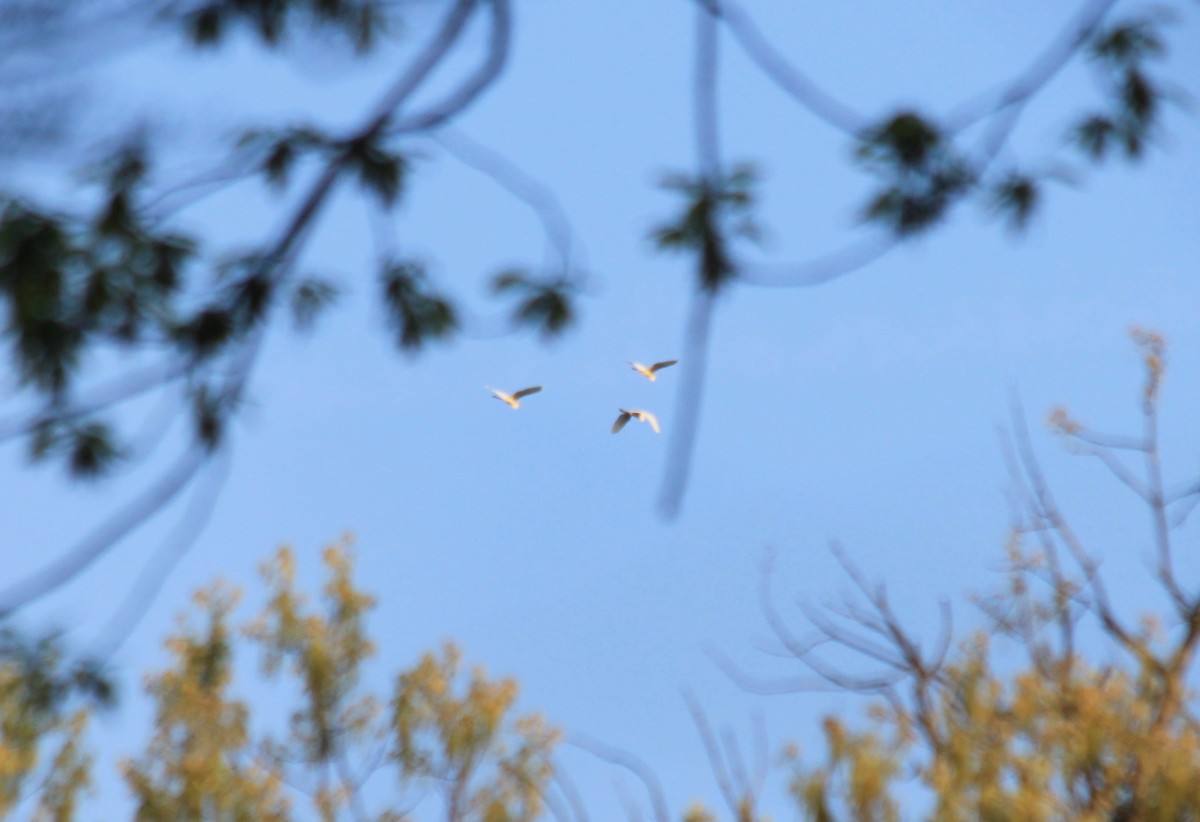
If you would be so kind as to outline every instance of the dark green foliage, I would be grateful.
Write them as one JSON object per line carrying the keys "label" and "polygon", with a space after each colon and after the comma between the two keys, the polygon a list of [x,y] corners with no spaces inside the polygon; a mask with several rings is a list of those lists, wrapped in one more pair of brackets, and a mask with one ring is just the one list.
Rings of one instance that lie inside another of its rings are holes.
{"label": "dark green foliage", "polygon": [[207,359],[220,351],[233,338],[234,324],[227,310],[218,306],[209,306],[200,310],[189,319],[177,325],[173,330],[173,338],[179,348],[196,361]]}
{"label": "dark green foliage", "polygon": [[91,422],[71,430],[71,437],[69,463],[72,474],[85,479],[95,478],[104,474],[111,468],[121,454],[114,441],[110,427],[103,422]]}
{"label": "dark green foliage", "polygon": [[1117,129],[1115,123],[1107,117],[1102,115],[1093,115],[1084,119],[1073,128],[1071,134],[1071,141],[1093,160],[1103,160]]}
{"label": "dark green foliage", "polygon": [[992,187],[991,204],[996,212],[1005,218],[1010,228],[1018,231],[1026,228],[1039,202],[1040,192],[1038,182],[1032,177],[1016,172],[1011,172]]}
{"label": "dark green foliage", "polygon": [[286,187],[293,167],[305,154],[321,154],[328,156],[337,148],[337,140],[312,126],[294,126],[278,130],[253,130],[243,133],[236,141],[237,149],[252,151],[257,157],[258,165],[270,185],[277,190]]}
{"label": "dark green foliage", "polygon": [[60,640],[55,635],[47,635],[35,640],[28,639],[9,628],[2,628],[0,632],[0,666],[16,669],[19,674],[11,679],[20,689],[19,699],[29,716],[39,722],[64,711],[65,703],[78,696],[96,707],[109,707],[115,702],[115,688],[98,663],[92,660],[82,659],[68,662]]}
{"label": "dark green foliage", "polygon": [[237,140],[238,149],[253,151],[259,167],[269,184],[278,190],[285,187],[296,162],[308,154],[328,159],[337,157],[344,163],[344,167],[356,176],[361,187],[379,200],[386,207],[393,206],[402,192],[410,161],[405,155],[385,148],[381,145],[383,137],[376,135],[368,139],[340,140],[311,126],[295,126],[276,131],[252,130],[244,133]]}
{"label": "dark green foliage", "polygon": [[334,283],[316,278],[310,278],[300,282],[292,291],[291,300],[291,307],[294,324],[300,330],[308,330],[312,328],[320,312],[334,303],[338,297],[339,289]]}
{"label": "dark green foliage", "polygon": [[390,207],[394,205],[402,191],[409,164],[408,159],[402,154],[384,149],[378,145],[378,141],[354,141],[346,145],[345,154],[349,167],[356,172],[361,187],[377,198],[383,206]]}
{"label": "dark green foliage", "polygon": [[760,229],[752,214],[756,200],[755,187],[759,178],[752,165],[741,164],[734,167],[731,172],[715,181],[679,174],[668,174],[661,183],[662,187],[680,194],[685,200],[684,208],[675,220],[661,225],[651,235],[660,250],[688,251],[698,254],[698,281],[702,289],[715,294],[737,271],[728,251],[731,236],[755,240],[760,237]]}
{"label": "dark green foliage", "polygon": [[231,282],[224,291],[235,328],[240,332],[247,330],[260,321],[266,313],[274,293],[273,271],[269,261],[260,255],[251,253],[228,261],[220,267],[219,274],[222,279],[228,278]]}
{"label": "dark green foliage", "polygon": [[199,7],[187,3],[181,11],[179,5],[169,6],[162,16],[170,23],[179,22],[190,41],[197,47],[216,47],[239,25],[249,28],[266,46],[277,47],[284,41],[290,29],[301,23],[313,31],[334,31],[345,35],[359,53],[367,53],[389,25],[388,0],[211,0]]}
{"label": "dark green foliage", "polygon": [[184,26],[188,37],[197,47],[214,46],[219,43],[223,34],[225,16],[222,12],[221,6],[214,3],[192,11],[184,19]]}
{"label": "dark green foliage", "polygon": [[204,384],[199,384],[192,387],[189,392],[194,434],[198,442],[208,451],[213,451],[221,444],[228,417],[232,414],[234,403],[229,394]]}
{"label": "dark green foliage", "polygon": [[428,341],[447,337],[458,328],[457,314],[450,300],[430,289],[424,266],[416,261],[390,260],[384,263],[380,276],[380,284],[388,323],[396,333],[396,340],[400,348],[412,352],[420,350]]}
{"label": "dark green foliage", "polygon": [[198,363],[222,352],[232,343],[244,338],[246,334],[265,318],[275,292],[274,267],[271,260],[255,251],[229,258],[217,267],[217,280],[225,282],[214,299],[171,327],[171,336],[182,353]]}
{"label": "dark green foliage", "polygon": [[938,129],[914,112],[902,111],[860,134],[855,158],[868,164],[903,170],[917,171],[929,165],[943,145],[942,137]]}
{"label": "dark green foliage", "polygon": [[1068,130],[1068,141],[1094,161],[1103,161],[1112,151],[1119,152],[1128,160],[1139,160],[1161,117],[1162,102],[1167,97],[1146,71],[1146,62],[1165,56],[1166,48],[1160,29],[1172,19],[1164,13],[1127,19],[1097,33],[1089,43],[1088,52],[1109,98],[1109,110],[1085,115]]}
{"label": "dark green foliage", "polygon": [[1159,32],[1160,26],[1170,21],[1169,15],[1159,14],[1130,18],[1098,32],[1089,44],[1088,51],[1092,58],[1120,66],[1132,66],[1149,57],[1165,55],[1165,44]]}
{"label": "dark green foliage", "polygon": [[110,425],[98,420],[85,421],[75,420],[51,419],[36,426],[30,441],[29,455],[32,460],[39,461],[52,456],[65,456],[67,468],[73,477],[85,480],[97,479],[108,473],[125,453],[118,445]]}
{"label": "dark green foliage", "polygon": [[6,303],[4,333],[16,342],[9,352],[22,385],[51,396],[65,393],[87,350],[106,343],[128,345],[139,341],[149,330],[166,331],[166,320],[172,313],[172,303],[193,253],[193,241],[178,234],[159,233],[144,223],[133,203],[147,178],[148,161],[140,142],[122,146],[88,169],[87,179],[103,187],[103,196],[93,216],[77,218],[42,210],[12,199],[0,205],[0,302]]}
{"label": "dark green foliage", "polygon": [[533,279],[524,271],[513,269],[501,273],[492,279],[492,292],[498,295],[513,293],[520,295],[512,314],[513,324],[535,328],[545,340],[563,333],[575,320],[573,301],[575,289],[567,280],[561,278],[543,282]]}
{"label": "dark green foliage", "polygon": [[912,235],[928,229],[941,220],[952,206],[974,186],[975,175],[969,164],[958,154],[952,142],[932,123],[914,112],[903,111],[860,133],[855,151],[855,159],[881,180],[883,185],[862,210],[863,220],[885,226],[898,236]]}

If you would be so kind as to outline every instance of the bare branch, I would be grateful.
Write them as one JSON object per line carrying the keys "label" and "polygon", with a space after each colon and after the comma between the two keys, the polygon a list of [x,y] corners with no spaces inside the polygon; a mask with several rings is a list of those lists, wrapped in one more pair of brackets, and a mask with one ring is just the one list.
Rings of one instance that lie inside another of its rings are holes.
{"label": "bare branch", "polygon": [[567,744],[581,749],[604,761],[625,769],[641,782],[647,793],[657,822],[669,822],[670,816],[661,784],[653,770],[641,759],[623,750],[605,744],[585,734],[573,731],[566,739]]}
{"label": "bare branch", "polygon": [[244,156],[235,156],[213,168],[161,190],[153,197],[139,205],[139,212],[146,215],[155,223],[159,223],[221,190],[258,172],[257,166]]}
{"label": "bare branch", "polygon": [[[759,593],[760,607],[771,630],[793,657],[826,683],[842,689],[865,693],[876,693],[891,687],[904,678],[905,672],[896,665],[897,657],[887,652],[882,652],[880,661],[893,670],[887,673],[873,676],[855,676],[840,670],[819,658],[814,652],[820,646],[833,642],[854,650],[861,650],[846,643],[848,638],[851,643],[860,638],[847,634],[820,614],[806,607],[806,614],[822,635],[810,640],[801,640],[794,635],[775,607],[770,585],[774,559],[769,552],[763,561]],[[798,685],[803,680],[794,680]],[[816,690],[805,686],[805,690]]]}
{"label": "bare branch", "polygon": [[856,136],[870,123],[865,117],[819,87],[772,46],[744,9],[733,0],[697,0],[722,21],[751,60],[786,93],[807,110],[827,124],[851,136]]}
{"label": "bare branch", "polygon": [[424,131],[435,128],[450,120],[469,106],[497,79],[505,67],[510,50],[512,26],[510,0],[489,0],[492,11],[492,27],[486,58],[477,71],[473,74],[446,99],[419,114],[401,118],[389,129],[389,133],[398,134]]}
{"label": "bare branch", "polygon": [[107,660],[117,653],[148,611],[168,577],[187,553],[196,543],[210,521],[222,488],[227,480],[232,461],[230,450],[226,447],[205,469],[188,505],[173,531],[141,570],[137,578],[116,610],[98,633],[92,645],[101,659]]}
{"label": "bare branch", "polygon": [[1082,571],[1087,585],[1092,593],[1096,612],[1107,632],[1132,654],[1140,659],[1144,657],[1144,650],[1117,618],[1112,608],[1096,562],[1087,551],[1059,509],[1051,493],[1033,449],[1019,397],[1014,389],[1010,394],[1010,416],[1012,420],[1016,456],[1020,474],[1029,485],[1028,501],[1038,524],[1045,523],[1050,530],[1037,529],[1036,533],[1046,538],[1051,532],[1060,539]]}
{"label": "bare branch", "polygon": [[187,362],[177,361],[169,364],[159,364],[126,374],[86,390],[86,400],[66,403],[62,406],[51,406],[32,414],[23,414],[0,421],[0,443],[28,434],[40,425],[53,422],[61,422],[86,416],[133,399],[146,393],[165,386],[185,375],[187,370]]}
{"label": "bare branch", "polygon": [[485,174],[501,187],[528,205],[542,224],[548,241],[555,250],[563,273],[574,271],[573,259],[580,254],[578,241],[565,211],[553,190],[529,174],[498,152],[475,141],[462,132],[444,127],[432,138],[446,151],[461,162]]}
{"label": "bare branch", "polygon": [[[692,296],[684,346],[683,369],[676,400],[677,420],[669,443],[664,477],[660,491],[658,509],[663,519],[672,520],[678,516],[689,478],[697,431],[704,384],[714,302],[714,293],[698,285]],[[718,120],[717,75],[719,54],[717,20],[701,3],[696,10],[696,40],[693,69],[693,125],[699,175],[709,185],[714,187],[721,174]],[[698,258],[697,267],[703,267],[703,261]]]}
{"label": "bare branch", "polygon": [[0,616],[8,615],[35,600],[46,595],[71,581],[110,549],[164,508],[196,477],[207,456],[203,449],[193,445],[184,455],[145,492],[96,529],[73,548],[27,578],[0,591]]}
{"label": "bare branch", "polygon": [[1174,601],[1181,617],[1188,618],[1194,606],[1189,596],[1184,592],[1175,575],[1171,539],[1171,526],[1168,519],[1158,445],[1156,408],[1149,408],[1146,414],[1146,438],[1149,445],[1145,455],[1146,471],[1149,486],[1148,499],[1152,514],[1157,552],[1158,577]]}
{"label": "bare branch", "polygon": [[699,422],[700,408],[703,396],[714,299],[713,295],[698,290],[692,296],[682,359],[682,372],[676,400],[676,420],[668,447],[664,476],[660,493],[658,509],[663,519],[672,520],[679,515],[689,479]]}
{"label": "bare branch", "polygon": [[715,651],[709,650],[708,655],[721,671],[742,690],[759,695],[768,696],[791,695],[804,692],[829,692],[841,689],[824,678],[816,675],[781,677],[760,677],[749,674],[734,664],[731,660]]}
{"label": "bare branch", "polygon": [[689,690],[685,690],[683,695],[701,738],[712,771],[722,795],[735,818],[739,818],[740,798],[719,745],[708,723],[706,716],[693,695]]}
{"label": "bare branch", "polygon": [[1135,437],[1107,434],[1084,429],[1071,432],[1071,436],[1082,441],[1101,448],[1125,450],[1146,451],[1148,446],[1142,439]]}
{"label": "bare branch", "polygon": [[578,790],[563,768],[559,766],[554,768],[552,779],[565,798],[577,822],[588,822],[589,818]]}
{"label": "bare branch", "polygon": [[354,818],[358,822],[369,822],[370,816],[360,789],[362,785],[354,779],[349,764],[346,759],[345,750],[343,749],[338,751],[335,757],[335,765],[339,781],[349,796],[351,810]]}
{"label": "bare branch", "polygon": [[740,262],[737,268],[737,281],[751,286],[788,288],[811,287],[825,284],[855,272],[879,260],[900,245],[900,240],[891,234],[874,236],[859,240],[840,249],[801,263],[755,264]]}
{"label": "bare branch", "polygon": [[[1062,69],[1098,27],[1108,13],[1116,4],[1117,0],[1087,0],[1055,38],[1024,70],[997,90],[989,92],[961,105],[945,119],[950,130],[958,131],[1012,106],[1022,107]],[[989,142],[995,142],[1000,135],[994,135]],[[1012,131],[1010,125],[1005,132]]]}
{"label": "bare branch", "polygon": [[1104,464],[1113,476],[1140,497],[1145,502],[1150,502],[1150,492],[1137,477],[1132,474],[1118,458],[1108,450],[1085,443],[1078,443],[1074,441],[1082,438],[1077,434],[1068,434],[1064,440],[1067,448],[1077,455],[1094,457]]}

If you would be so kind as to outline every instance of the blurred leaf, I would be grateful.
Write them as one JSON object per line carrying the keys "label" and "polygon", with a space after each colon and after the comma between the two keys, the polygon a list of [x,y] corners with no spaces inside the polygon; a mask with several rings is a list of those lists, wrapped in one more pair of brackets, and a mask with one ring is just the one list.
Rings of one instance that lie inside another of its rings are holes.
{"label": "blurred leaf", "polygon": [[339,290],[336,284],[320,279],[310,278],[299,283],[293,291],[291,305],[294,324],[299,330],[308,330],[312,328],[319,313],[334,303],[339,295]]}
{"label": "blurred leaf", "polygon": [[1153,117],[1158,104],[1159,95],[1147,77],[1141,72],[1131,67],[1124,73],[1124,81],[1121,87],[1121,101],[1125,110],[1137,121],[1150,121]]}
{"label": "blurred leaf", "polygon": [[869,200],[862,212],[864,221],[882,224],[899,236],[910,236],[930,228],[943,218],[951,205],[975,183],[967,168],[953,166],[924,176],[910,179],[879,191]]}
{"label": "blurred leaf", "polygon": [[1029,220],[1038,204],[1040,193],[1037,183],[1031,177],[1015,172],[1011,172],[996,185],[992,192],[991,204],[995,211],[1005,217],[1012,230],[1022,230],[1027,227]]}
{"label": "blurred leaf", "polygon": [[32,461],[37,462],[47,457],[62,438],[62,429],[61,424],[54,420],[43,420],[36,425],[31,434],[29,445],[29,456]]}
{"label": "blurred leaf", "polygon": [[1147,58],[1165,54],[1165,44],[1159,32],[1159,26],[1168,20],[1160,14],[1157,19],[1147,16],[1129,19],[1102,30],[1095,35],[1089,47],[1089,53],[1094,58],[1121,66],[1128,66]]}
{"label": "blurred leaf", "polygon": [[942,138],[939,130],[919,114],[909,111],[900,111],[878,125],[865,130],[859,135],[855,155],[859,160],[904,169],[917,169],[928,163],[942,145]]}
{"label": "blurred leaf", "polygon": [[1104,158],[1117,127],[1108,117],[1101,115],[1093,115],[1086,118],[1073,128],[1070,133],[1070,139],[1077,147],[1094,160],[1100,160]]}
{"label": "blurred leaf", "polygon": [[78,365],[80,352],[83,342],[83,334],[79,328],[56,319],[28,319],[18,331],[16,351],[21,384],[32,384],[44,391],[58,394],[65,389],[70,377]]}
{"label": "blurred leaf", "polygon": [[62,640],[56,634],[46,634],[36,639],[29,639],[4,626],[0,631],[0,671],[8,672],[6,698],[15,698],[21,707],[16,713],[22,719],[31,718],[36,722],[44,722],[49,716],[63,711],[68,700],[77,695],[100,707],[108,707],[114,703],[116,693],[114,685],[104,672],[102,663],[85,658],[72,662],[67,660]]}
{"label": "blurred leaf", "polygon": [[195,242],[189,238],[176,235],[155,238],[150,244],[150,249],[153,255],[153,261],[150,280],[157,289],[166,294],[172,294],[178,287],[181,280],[180,271],[184,265],[192,256],[195,250]]}
{"label": "blurred leaf", "polygon": [[221,442],[230,408],[230,404],[224,395],[213,391],[209,386],[201,384],[192,389],[191,394],[192,417],[195,437],[209,452],[215,450]]}
{"label": "blurred leaf", "polygon": [[379,279],[388,322],[397,333],[397,343],[402,349],[415,352],[422,348],[428,341],[448,337],[459,327],[455,307],[449,300],[429,288],[424,267],[419,263],[412,261],[388,261],[384,265]]}
{"label": "blurred leaf", "polygon": [[176,326],[172,335],[183,350],[198,359],[204,359],[216,353],[231,340],[235,327],[227,309],[219,306],[209,306],[196,313],[191,319]]}
{"label": "blurred leaf", "polygon": [[231,315],[235,320],[238,332],[246,330],[264,317],[274,291],[272,282],[265,272],[259,270],[242,278],[231,286]]}
{"label": "blurred leaf", "polygon": [[510,269],[497,274],[492,280],[492,293],[499,294],[514,290],[518,290],[527,285],[528,281],[527,273],[519,269]]}
{"label": "blurred leaf", "polygon": [[290,141],[280,140],[270,150],[263,162],[263,169],[269,182],[277,188],[281,188],[286,185],[288,174],[296,157],[294,145]]}
{"label": "blurred leaf", "polygon": [[370,143],[353,145],[347,155],[352,166],[356,169],[361,186],[378,198],[382,205],[389,208],[394,205],[402,190],[409,163],[406,157],[398,153],[383,150]]}
{"label": "blurred leaf", "polygon": [[935,225],[975,184],[975,173],[966,160],[959,156],[952,141],[946,140],[936,126],[914,111],[900,111],[873,127],[866,129],[858,136],[854,157],[882,181],[882,186],[871,197],[861,211],[863,220],[883,225],[900,237],[916,234]]}
{"label": "blurred leaf", "polygon": [[305,153],[316,152],[331,152],[336,146],[336,140],[315,127],[304,125],[275,130],[269,129],[251,129],[240,134],[235,142],[238,149],[250,149],[269,185],[278,191],[286,187],[292,170]]}
{"label": "blurred leaf", "polygon": [[737,164],[726,174],[715,181],[673,173],[665,176],[660,185],[679,194],[684,198],[684,206],[676,218],[653,229],[650,236],[661,251],[690,251],[696,254],[698,282],[701,288],[715,293],[734,275],[735,269],[728,248],[729,238],[735,236],[757,241],[761,233],[752,211],[758,199],[754,189],[759,176],[751,164]]}
{"label": "blurred leaf", "polygon": [[72,474],[82,479],[94,479],[101,476],[110,470],[121,455],[121,451],[115,444],[112,432],[109,426],[100,422],[92,422],[71,431],[69,467]]}
{"label": "blurred leaf", "polygon": [[32,432],[29,449],[30,458],[35,462],[54,456],[65,456],[68,472],[75,478],[86,480],[99,478],[109,471],[124,454],[117,445],[110,425],[100,421],[93,421],[81,424],[50,418],[38,424]]}
{"label": "blurred leaf", "polygon": [[566,330],[574,320],[573,296],[574,288],[567,280],[560,278],[548,281],[537,281],[520,269],[510,269],[497,274],[492,281],[492,290],[496,295],[511,293],[522,295],[513,310],[512,318],[515,324],[533,327],[546,339],[556,336]]}
{"label": "blurred leaf", "polygon": [[565,289],[559,286],[547,286],[532,294],[518,305],[514,315],[519,322],[536,328],[545,339],[562,333],[574,320],[573,306],[570,297]]}
{"label": "blurred leaf", "polygon": [[1147,129],[1139,124],[1123,121],[1118,131],[1118,135],[1122,148],[1127,159],[1134,160],[1139,159],[1144,152]]}
{"label": "blurred leaf", "polygon": [[192,12],[185,18],[185,26],[188,37],[196,47],[215,46],[220,42],[224,30],[222,12],[219,5],[214,4],[203,7]]}

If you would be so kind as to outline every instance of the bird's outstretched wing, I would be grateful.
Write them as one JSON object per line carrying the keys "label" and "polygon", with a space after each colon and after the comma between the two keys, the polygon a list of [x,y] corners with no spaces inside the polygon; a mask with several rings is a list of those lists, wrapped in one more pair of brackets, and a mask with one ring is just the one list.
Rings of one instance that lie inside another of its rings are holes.
{"label": "bird's outstretched wing", "polygon": [[622,412],[621,414],[614,423],[611,430],[614,434],[620,431],[627,423],[631,418],[632,415],[626,412]]}
{"label": "bird's outstretched wing", "polygon": [[642,419],[648,423],[654,431],[656,433],[660,433],[660,428],[658,420],[652,413],[643,411],[641,415]]}
{"label": "bird's outstretched wing", "polygon": [[537,393],[543,390],[543,386],[536,386],[532,387],[526,388],[517,391],[512,394],[513,399],[519,399],[526,396]]}
{"label": "bird's outstretched wing", "polygon": [[649,370],[652,372],[656,372],[661,369],[672,366],[678,363],[678,360],[668,360],[659,362],[652,365]]}

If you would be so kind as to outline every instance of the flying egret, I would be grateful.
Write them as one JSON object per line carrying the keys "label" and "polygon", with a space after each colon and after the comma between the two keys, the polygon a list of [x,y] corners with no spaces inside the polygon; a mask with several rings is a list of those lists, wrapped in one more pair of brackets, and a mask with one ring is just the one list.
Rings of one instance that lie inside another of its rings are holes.
{"label": "flying egret", "polygon": [[612,426],[612,433],[617,433],[624,427],[631,418],[639,421],[648,423],[655,433],[660,433],[660,427],[657,419],[652,413],[642,410],[633,410],[619,409],[621,413]]}
{"label": "flying egret", "polygon": [[636,371],[651,381],[657,381],[656,372],[662,369],[676,364],[679,360],[669,360],[655,363],[648,367],[640,363],[632,361],[625,361]]}
{"label": "flying egret", "polygon": [[537,386],[521,389],[511,394],[486,386],[485,386],[494,396],[497,399],[505,403],[514,410],[520,407],[520,399],[526,396],[537,393],[543,390],[543,386]]}

